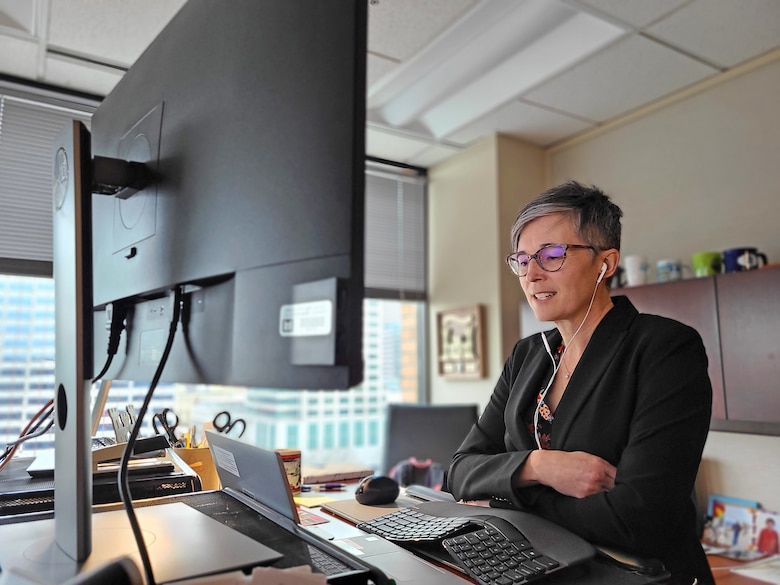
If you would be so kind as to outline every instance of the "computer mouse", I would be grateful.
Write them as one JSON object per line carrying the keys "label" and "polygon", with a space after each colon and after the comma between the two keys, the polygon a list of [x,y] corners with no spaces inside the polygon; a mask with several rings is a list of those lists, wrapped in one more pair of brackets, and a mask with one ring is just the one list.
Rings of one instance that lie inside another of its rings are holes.
{"label": "computer mouse", "polygon": [[356,489],[355,493],[355,497],[358,503],[366,505],[379,505],[388,504],[394,502],[398,496],[400,491],[398,482],[389,477],[380,475],[372,475],[361,480]]}

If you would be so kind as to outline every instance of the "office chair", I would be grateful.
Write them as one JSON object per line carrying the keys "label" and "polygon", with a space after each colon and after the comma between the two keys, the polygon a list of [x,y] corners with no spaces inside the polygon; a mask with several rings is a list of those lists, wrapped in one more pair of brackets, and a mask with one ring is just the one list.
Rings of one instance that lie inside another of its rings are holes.
{"label": "office chair", "polygon": [[[389,404],[387,411],[383,464],[383,472],[387,474],[395,465],[412,457],[420,461],[432,460],[447,470],[454,454],[478,417],[478,404],[440,404],[430,405],[408,404]],[[442,489],[446,489],[446,478]]]}

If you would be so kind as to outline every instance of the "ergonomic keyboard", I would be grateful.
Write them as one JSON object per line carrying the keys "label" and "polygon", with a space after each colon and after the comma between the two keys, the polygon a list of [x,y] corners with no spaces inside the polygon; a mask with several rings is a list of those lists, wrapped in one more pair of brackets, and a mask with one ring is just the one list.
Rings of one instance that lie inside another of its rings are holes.
{"label": "ergonomic keyboard", "polygon": [[395,512],[360,523],[356,526],[362,530],[378,535],[387,540],[398,543],[409,542],[434,542],[474,529],[469,518],[461,517],[438,517],[423,513],[413,508],[404,508]]}
{"label": "ergonomic keyboard", "polygon": [[392,513],[360,523],[357,527],[403,546],[436,543],[440,543],[458,567],[482,584],[518,585],[537,579],[561,567],[560,562],[536,550],[528,539],[506,519],[494,516],[444,517],[430,515],[413,508],[405,508]]}
{"label": "ergonomic keyboard", "polygon": [[559,562],[536,551],[528,540],[509,522],[501,518],[491,518],[485,522],[485,526],[473,532],[445,539],[441,543],[451,556],[466,572],[480,583],[487,584],[516,585],[529,582],[559,568]]}

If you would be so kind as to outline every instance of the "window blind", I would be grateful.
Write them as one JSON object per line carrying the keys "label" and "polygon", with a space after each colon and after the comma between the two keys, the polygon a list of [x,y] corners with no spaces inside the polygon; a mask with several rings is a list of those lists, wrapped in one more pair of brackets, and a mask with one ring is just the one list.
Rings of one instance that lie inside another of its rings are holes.
{"label": "window blind", "polygon": [[40,275],[42,264],[51,272],[52,250],[52,179],[53,143],[62,128],[73,118],[89,123],[89,114],[85,112],[14,96],[0,94],[0,271]]}
{"label": "window blind", "polygon": [[424,300],[426,287],[426,244],[425,231],[426,227],[425,204],[426,184],[425,177],[417,173],[394,172],[390,170],[377,170],[370,164],[366,171],[365,282],[367,296]]}

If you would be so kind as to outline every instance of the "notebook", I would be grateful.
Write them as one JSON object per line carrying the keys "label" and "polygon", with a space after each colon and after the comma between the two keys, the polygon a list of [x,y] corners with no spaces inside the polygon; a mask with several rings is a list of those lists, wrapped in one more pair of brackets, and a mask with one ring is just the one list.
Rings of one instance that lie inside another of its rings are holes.
{"label": "notebook", "polygon": [[[311,531],[301,526],[299,514],[291,492],[280,456],[276,452],[267,450],[207,430],[208,442],[223,489],[243,502],[248,498],[267,514],[268,510],[291,523],[296,533],[321,541],[321,531]],[[398,585],[450,585],[454,582],[452,573],[435,566],[397,545],[372,535],[365,534],[355,529],[355,536],[330,540],[327,544],[329,553],[350,559],[350,565],[369,567],[376,583],[390,583],[389,577]]]}

